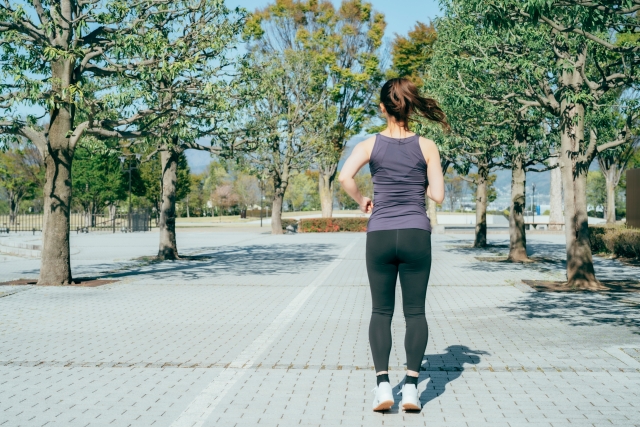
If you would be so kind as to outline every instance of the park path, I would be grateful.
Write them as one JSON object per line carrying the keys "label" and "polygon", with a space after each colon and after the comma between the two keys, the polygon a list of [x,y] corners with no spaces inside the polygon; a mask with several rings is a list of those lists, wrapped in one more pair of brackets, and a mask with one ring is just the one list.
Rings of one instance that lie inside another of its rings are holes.
{"label": "park path", "polygon": [[[0,426],[271,426],[387,426],[640,425],[640,301],[632,295],[536,293],[520,283],[520,279],[562,279],[562,236],[533,235],[528,239],[533,252],[559,261],[522,266],[477,261],[476,257],[503,253],[507,235],[491,235],[492,248],[480,252],[469,248],[470,235],[433,235],[434,261],[426,307],[430,336],[419,387],[425,408],[418,414],[398,412],[397,405],[386,415],[370,412],[375,382],[367,336],[370,303],[364,260],[364,234],[304,234],[277,237],[256,232],[182,233],[178,244],[194,259],[175,262],[153,263],[132,259],[152,252],[157,234],[79,236],[75,241],[74,273],[117,278],[120,282],[95,288],[1,287],[0,292]],[[390,363],[393,386],[402,382],[404,324],[399,291],[393,325],[394,343]],[[37,272],[37,261],[10,257],[0,260],[0,281]],[[598,272],[609,278],[637,278],[637,271],[612,260],[598,260]]]}

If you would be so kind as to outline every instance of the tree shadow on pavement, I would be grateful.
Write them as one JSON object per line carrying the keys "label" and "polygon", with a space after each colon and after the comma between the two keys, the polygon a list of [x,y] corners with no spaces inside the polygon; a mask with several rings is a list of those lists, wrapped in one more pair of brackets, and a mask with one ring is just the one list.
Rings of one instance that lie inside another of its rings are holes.
{"label": "tree shadow on pavement", "polygon": [[[461,267],[467,270],[494,273],[504,272],[506,269],[523,273],[521,279],[529,279],[526,275],[527,271],[536,271],[542,273],[561,273],[565,278],[566,268],[566,245],[535,241],[527,243],[527,253],[535,263],[513,263],[505,261],[482,261],[476,260]],[[597,277],[601,280],[635,280],[640,274],[638,267],[626,265],[616,259],[594,256],[593,259]],[[446,251],[451,253],[476,257],[484,257],[488,255],[506,255],[508,251],[508,245],[495,244],[482,249],[463,246],[447,248]]]}
{"label": "tree shadow on pavement", "polygon": [[[182,259],[173,261],[151,261],[143,262],[137,265],[127,266],[119,270],[103,273],[110,278],[119,278],[139,276],[143,275],[181,280],[192,280],[208,277],[226,275],[240,276],[251,275],[297,274],[316,267],[321,264],[332,260],[337,256],[336,246],[329,244],[301,244],[281,246],[267,245],[227,246],[219,248],[204,248],[199,250],[196,256],[186,256]],[[105,269],[113,266],[105,265]]]}
{"label": "tree shadow on pavement", "polygon": [[591,326],[600,325],[621,326],[629,328],[635,334],[640,334],[639,301],[627,293],[566,293],[532,292],[500,308],[516,315],[522,320],[545,319],[559,320],[573,326]]}
{"label": "tree shadow on pavement", "polygon": [[[445,349],[447,353],[424,355],[419,384],[419,388],[426,381],[426,387],[419,396],[424,410],[426,404],[435,399],[446,391],[446,385],[460,377],[465,368],[465,364],[476,365],[481,362],[481,355],[490,355],[490,353],[480,350],[474,350],[462,345],[453,345]],[[396,401],[393,409],[400,410],[399,406],[401,401],[399,393],[401,390],[404,382],[404,378],[400,383],[393,388],[394,397]]]}

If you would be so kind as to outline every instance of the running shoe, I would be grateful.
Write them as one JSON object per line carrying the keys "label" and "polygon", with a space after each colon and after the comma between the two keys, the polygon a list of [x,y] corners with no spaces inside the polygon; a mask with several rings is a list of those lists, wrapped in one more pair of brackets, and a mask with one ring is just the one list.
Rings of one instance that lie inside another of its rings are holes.
{"label": "running shoe", "polygon": [[375,389],[375,397],[373,403],[373,411],[383,411],[388,410],[394,405],[394,401],[392,389],[389,382],[381,382]]}
{"label": "running shoe", "polygon": [[402,395],[401,408],[406,411],[409,410],[421,410],[421,404],[419,399],[418,392],[416,385],[412,384],[404,384],[401,391]]}

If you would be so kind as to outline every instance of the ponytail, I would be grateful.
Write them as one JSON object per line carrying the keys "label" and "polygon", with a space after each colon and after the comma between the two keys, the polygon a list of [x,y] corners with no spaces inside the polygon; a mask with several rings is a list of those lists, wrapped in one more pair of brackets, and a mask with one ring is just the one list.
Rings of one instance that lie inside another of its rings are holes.
{"label": "ponytail", "polygon": [[380,99],[388,114],[397,121],[404,124],[406,129],[413,115],[417,114],[429,120],[440,124],[445,131],[450,131],[451,129],[444,112],[439,106],[437,102],[433,99],[421,96],[415,84],[409,80],[404,78],[395,78],[386,82],[381,90]]}

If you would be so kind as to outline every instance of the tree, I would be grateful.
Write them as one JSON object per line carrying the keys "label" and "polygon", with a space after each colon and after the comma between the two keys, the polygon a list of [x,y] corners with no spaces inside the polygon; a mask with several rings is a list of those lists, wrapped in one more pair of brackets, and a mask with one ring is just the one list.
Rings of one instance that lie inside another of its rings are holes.
{"label": "tree", "polygon": [[[192,35],[183,33],[184,39],[178,33],[186,20],[204,10],[212,3],[204,0],[196,4],[190,1],[148,0],[106,0],[98,4],[91,1],[56,0],[49,2],[18,0],[12,4],[6,1],[0,9],[0,74],[3,84],[0,88],[0,132],[6,140],[19,135],[33,142],[43,157],[46,173],[44,188],[44,232],[39,285],[63,285],[72,283],[69,248],[69,230],[72,184],[71,172],[76,146],[84,134],[105,138],[129,139],[149,135],[157,130],[138,126],[147,117],[146,125],[173,111],[151,107],[149,95],[138,83],[164,74],[167,69],[178,70],[193,65],[194,57],[174,57],[168,62],[159,53],[180,45]],[[162,30],[173,32],[175,44],[167,45]],[[44,115],[49,122],[45,127],[38,126],[38,116]],[[21,105],[29,108],[29,115],[23,118],[18,112]],[[81,120],[77,113],[82,111],[87,115]]]}
{"label": "tree", "polygon": [[304,173],[299,173],[292,178],[285,199],[293,211],[301,211],[308,202],[311,194],[315,192],[317,193],[317,189],[316,182],[312,181],[310,177]]}
{"label": "tree", "polygon": [[600,171],[589,171],[587,177],[587,188],[586,195],[588,205],[592,206],[594,211],[596,212],[601,209],[604,211],[604,208],[607,202],[606,183],[604,176]]}
{"label": "tree", "polygon": [[[321,210],[321,203],[319,190],[317,186],[308,195],[307,199],[306,210],[314,211]],[[313,183],[318,183],[319,177],[319,171],[315,170],[307,170],[304,174],[310,178]]]}
{"label": "tree", "polygon": [[30,199],[35,197],[42,185],[43,177],[43,168],[42,159],[37,149],[32,145],[28,145],[22,149],[17,146],[12,146],[7,152],[0,152],[0,187],[4,188],[7,193],[9,205],[10,223],[12,225],[16,222],[21,201]]}
{"label": "tree", "polygon": [[551,158],[549,163],[552,168],[550,180],[550,205],[549,228],[551,230],[557,231],[562,229],[563,218],[562,201],[562,181],[561,172],[558,166],[558,160],[557,157]]}
{"label": "tree", "polygon": [[447,171],[445,175],[445,192],[447,201],[451,212],[455,212],[456,208],[456,205],[460,206],[465,190],[465,181],[455,172],[454,168],[450,167]]}
{"label": "tree", "polygon": [[598,289],[602,287],[596,277],[590,248],[586,196],[586,185],[588,168],[597,153],[625,142],[600,143],[596,138],[585,138],[585,115],[590,110],[594,110],[608,91],[631,86],[637,81],[637,66],[640,61],[635,36],[640,28],[636,13],[638,1],[610,2],[572,0],[551,2],[506,0],[472,0],[463,4],[486,18],[486,22],[500,28],[511,46],[522,42],[513,28],[528,25],[546,29],[550,39],[546,52],[554,58],[551,65],[536,51],[536,55],[516,53],[512,58],[521,63],[526,62],[534,68],[534,72],[519,77],[530,86],[526,97],[558,118],[561,137],[561,145],[559,161],[563,180],[567,258],[567,284],[571,287]]}
{"label": "tree", "polygon": [[248,209],[254,206],[260,202],[260,192],[259,181],[255,176],[243,173],[239,173],[233,183],[233,190],[237,197],[238,203],[243,209]]}
{"label": "tree", "polygon": [[[492,153],[497,157],[491,160],[495,166],[511,169],[511,201],[509,221],[510,239],[509,261],[521,262],[527,260],[524,212],[526,201],[526,172],[530,170],[539,171],[535,166],[545,161],[552,154],[553,140],[543,130],[543,124],[548,125],[549,119],[545,117],[542,110],[526,98],[527,87],[518,74],[527,64],[515,64],[509,55],[504,54],[505,37],[494,29],[485,25],[458,1],[447,1],[445,16],[437,20],[438,38],[433,50],[432,60],[433,74],[439,76],[434,81],[435,91],[441,91],[442,78],[449,80],[450,93],[446,98],[457,97],[463,100],[467,97],[477,99],[475,103],[464,101],[452,104],[453,109],[459,104],[465,106],[464,111],[455,112],[455,121],[459,114],[467,114],[467,109],[483,118],[477,123],[467,121],[465,130],[469,138],[473,138],[473,132],[484,132],[484,128],[488,126],[495,128],[503,141],[501,149]],[[545,36],[535,29],[518,27],[516,31],[523,42],[517,46],[509,46],[510,51],[534,49],[545,41]],[[481,234],[476,240],[482,246],[484,239]],[[483,113],[479,108],[488,110]]]}
{"label": "tree", "polygon": [[318,182],[323,217],[331,217],[337,167],[348,140],[359,132],[376,111],[374,101],[383,78],[381,45],[386,25],[383,15],[373,10],[371,3],[360,0],[343,0],[338,10],[327,0],[279,0],[254,14],[248,25],[258,39],[261,50],[284,53],[287,49],[306,53],[312,61],[322,68],[318,83],[322,85],[328,96],[323,99],[323,114],[316,115],[312,125],[324,140],[316,158],[319,173]]}
{"label": "tree", "polygon": [[[157,154],[147,157],[147,160],[140,165],[139,174],[141,182],[139,185],[144,189],[143,196],[150,201],[158,216],[160,215],[162,198],[163,173],[161,160]],[[175,184],[175,197],[177,201],[187,197],[190,191],[190,181],[189,170],[187,160],[185,155],[182,152],[177,159]]]}
{"label": "tree", "polygon": [[411,79],[419,88],[423,85],[423,77],[427,75],[429,66],[434,52],[433,47],[437,39],[437,33],[433,23],[426,24],[421,22],[417,22],[413,30],[409,31],[407,37],[396,35],[392,48],[392,68],[389,73],[390,77],[403,77]]}
{"label": "tree", "polygon": [[499,165],[498,160],[501,156],[507,143],[511,136],[507,124],[511,112],[480,96],[471,96],[460,80],[460,66],[465,64],[459,60],[459,54],[452,50],[451,44],[447,43],[448,38],[443,35],[443,31],[439,31],[439,38],[434,47],[434,54],[428,76],[425,80],[425,89],[436,96],[449,119],[452,131],[452,135],[442,135],[436,139],[443,146],[448,147],[441,155],[453,163],[457,172],[467,180],[472,181],[467,175],[473,166],[477,169],[474,182],[476,193],[476,225],[474,247],[485,247],[487,227],[486,219],[487,199],[487,183],[491,171]]}
{"label": "tree", "polygon": [[294,174],[307,169],[318,154],[321,137],[308,124],[314,122],[314,116],[323,113],[324,98],[328,95],[323,83],[323,67],[308,53],[291,50],[281,53],[271,51],[261,52],[259,45],[254,45],[252,54],[244,64],[242,71],[248,84],[245,97],[248,101],[243,114],[249,122],[246,126],[257,130],[252,136],[255,145],[253,150],[240,159],[252,173],[264,180],[269,180],[273,188],[271,228],[273,234],[282,234],[281,217],[284,198],[290,180]]}
{"label": "tree", "polygon": [[203,189],[207,195],[211,195],[220,184],[226,183],[229,179],[229,175],[227,171],[223,165],[220,161],[214,160],[207,166],[207,170],[205,172],[206,176],[204,180],[204,184]]}
{"label": "tree", "polygon": [[237,195],[233,192],[233,185],[229,183],[218,186],[216,189],[215,189],[211,197],[212,203],[220,209],[219,215],[220,217],[220,221],[222,220],[223,210],[228,211],[230,207],[236,205],[238,201]]}
{"label": "tree", "polygon": [[600,108],[586,117],[586,127],[591,138],[605,141],[606,144],[614,145],[616,141],[623,141],[625,145],[619,145],[614,148],[598,152],[597,159],[600,169],[606,181],[606,189],[605,218],[608,225],[616,222],[616,196],[618,184],[632,157],[638,144],[637,127],[637,107],[635,99],[628,99],[620,94],[611,91],[604,101],[609,105],[602,104]]}
{"label": "tree", "polygon": [[[74,186],[72,190],[72,199],[76,205],[80,205],[86,215],[85,226],[95,226],[95,215],[109,205],[113,214],[117,202],[126,199],[128,181],[122,171],[117,151],[109,150],[107,146],[97,149],[83,139],[77,146],[71,174],[74,178]],[[144,190],[140,181],[138,171],[134,170],[135,175],[132,179],[134,194],[143,194]]]}
{"label": "tree", "polygon": [[238,60],[233,52],[237,46],[245,24],[245,11],[241,9],[231,10],[218,0],[200,0],[199,5],[190,5],[189,12],[172,21],[155,20],[150,25],[155,31],[155,41],[161,48],[147,52],[149,61],[168,65],[162,68],[151,66],[146,71],[155,78],[146,79],[138,84],[147,96],[145,102],[155,109],[166,113],[162,118],[144,121],[144,126],[154,131],[140,142],[153,149],[153,154],[160,153],[162,176],[161,202],[159,208],[159,240],[158,259],[179,259],[175,229],[176,201],[181,199],[176,192],[181,159],[187,149],[206,151],[216,154],[232,156],[236,148],[244,142],[236,138],[245,131],[232,128],[232,116],[236,108],[237,86],[241,84],[233,75],[232,70]]}
{"label": "tree", "polygon": [[[487,176],[486,183],[486,190],[487,196],[486,194],[487,203],[493,203],[497,198],[497,193],[496,189],[494,185],[497,178],[497,174],[491,174]],[[478,191],[477,190],[477,182],[479,181],[477,172],[469,174],[469,178],[471,178],[471,185],[474,192]]]}

